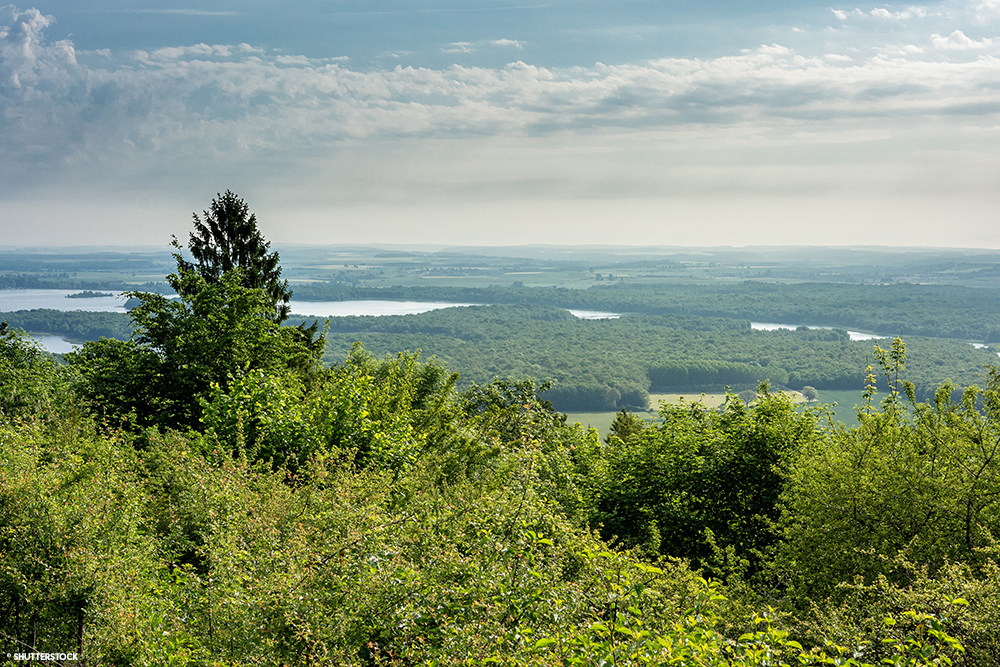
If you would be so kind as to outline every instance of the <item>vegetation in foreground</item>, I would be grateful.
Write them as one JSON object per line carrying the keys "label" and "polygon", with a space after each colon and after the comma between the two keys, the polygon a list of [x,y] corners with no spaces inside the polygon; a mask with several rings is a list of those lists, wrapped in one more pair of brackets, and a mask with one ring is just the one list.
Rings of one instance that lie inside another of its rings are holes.
{"label": "vegetation in foreground", "polygon": [[[178,262],[176,303],[141,295],[131,340],[94,342],[59,367],[16,330],[0,332],[0,652],[76,652],[93,665],[428,665],[481,664],[532,665],[994,665],[1000,656],[1000,579],[995,538],[1000,530],[1000,371],[994,369],[956,402],[948,385],[923,404],[906,381],[903,341],[876,354],[857,428],[845,429],[761,386],[751,404],[732,395],[720,410],[665,405],[655,426],[622,412],[607,439],[564,422],[531,381],[495,381],[458,391],[455,375],[410,353],[378,359],[357,346],[341,363],[323,369],[316,331],[281,326],[281,295],[253,285],[252,265],[238,263],[217,275]],[[879,401],[875,375],[889,387]]]}

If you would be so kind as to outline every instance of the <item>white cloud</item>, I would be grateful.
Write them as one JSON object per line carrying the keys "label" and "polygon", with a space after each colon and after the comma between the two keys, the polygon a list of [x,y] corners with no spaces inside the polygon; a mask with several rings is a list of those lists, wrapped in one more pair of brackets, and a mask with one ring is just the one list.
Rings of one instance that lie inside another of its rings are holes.
{"label": "white cloud", "polygon": [[830,10],[839,20],[844,21],[851,17],[866,17],[868,14],[857,8],[855,8],[847,11],[834,9]]}
{"label": "white cloud", "polygon": [[453,42],[448,47],[441,49],[445,53],[470,53],[474,52],[478,49],[473,43],[467,42]]}
{"label": "white cloud", "polygon": [[924,48],[911,44],[898,44],[880,48],[879,50],[881,57],[908,57],[921,54],[925,52]]}
{"label": "white cloud", "polygon": [[996,18],[1000,13],[1000,0],[981,0],[974,2],[972,4],[977,20],[983,22]]}
{"label": "white cloud", "polygon": [[[831,11],[838,20],[845,21],[849,18],[865,18],[870,17],[879,19],[904,21],[913,18],[926,18],[929,14],[927,8],[922,6],[910,6],[905,9],[898,11],[892,11],[884,7],[878,7],[866,12],[859,8],[854,8],[846,11],[831,8]],[[985,0],[989,2],[994,0]]]}
{"label": "white cloud", "polygon": [[279,55],[275,57],[275,62],[286,65],[295,65],[306,66],[315,64],[317,60],[302,56]]}
{"label": "white cloud", "polygon": [[[1000,59],[960,50],[988,44],[970,39],[959,30],[942,40],[951,47],[946,60],[911,45],[813,55],[773,43],[735,55],[708,59],[671,58],[624,64],[550,69],[520,61],[501,68],[480,67],[352,69],[338,59],[312,59],[292,54],[273,54],[249,45],[199,44],[77,60],[71,42],[47,43],[44,33],[53,20],[34,10],[9,14],[0,27],[0,112],[5,124],[0,137],[0,179],[30,179],[32,173],[87,164],[124,173],[176,164],[285,159],[294,163],[349,144],[380,139],[583,135],[661,133],[679,137],[750,136],[770,141],[835,134],[860,123],[892,134],[898,119],[974,118],[1000,106]],[[457,42],[452,47],[475,48],[475,43]]]}
{"label": "white cloud", "polygon": [[757,50],[761,53],[772,55],[787,55],[791,53],[791,50],[786,47],[776,44],[769,45],[763,45]]}
{"label": "white cloud", "polygon": [[75,49],[69,40],[58,41],[51,45],[45,45],[43,31],[54,22],[53,17],[41,14],[36,8],[20,12],[11,6],[0,8],[0,20],[9,21],[8,25],[0,26],[0,84],[9,86],[16,89],[34,83],[48,71],[56,72],[60,70],[71,69],[77,65]]}
{"label": "white cloud", "polygon": [[180,47],[167,47],[155,50],[149,53],[149,58],[155,60],[173,60],[191,57],[219,57],[223,58],[232,56],[233,52],[232,48],[226,45],[209,45],[201,43],[196,45]]}
{"label": "white cloud", "polygon": [[946,37],[936,34],[931,35],[931,41],[935,48],[946,50],[959,50],[982,49],[992,45],[993,40],[989,38],[984,38],[978,41],[972,39],[966,36],[962,30],[956,30]]}
{"label": "white cloud", "polygon": [[[838,230],[846,219],[864,240],[894,214],[906,239],[928,207],[913,197],[937,193],[948,205],[979,196],[994,203],[1000,135],[994,112],[1000,105],[1000,60],[988,39],[961,22],[896,26],[868,10],[830,10],[847,24],[779,38],[790,46],[769,44],[723,57],[677,58],[572,67],[539,67],[507,39],[446,45],[522,58],[504,67],[369,67],[349,65],[346,57],[324,59],[236,44],[175,45],[149,52],[75,51],[72,43],[45,40],[53,19],[33,10],[0,15],[0,189],[9,221],[12,191],[35,195],[20,210],[43,222],[38,202],[68,202],[52,219],[80,221],[80,201],[92,196],[91,218],[106,226],[108,201],[124,201],[138,192],[155,192],[172,206],[169,222],[139,239],[164,238],[187,221],[191,201],[225,187],[272,199],[270,219],[291,230],[303,198],[315,204],[316,227],[300,227],[305,242],[322,229],[328,242],[346,235],[442,234],[439,202],[458,202],[466,208],[454,216],[454,233],[470,233],[466,220],[497,209],[496,239],[529,238],[543,228],[562,235],[577,213],[591,216],[594,229],[613,230],[594,241],[622,241],[612,221],[645,215],[653,233],[665,234],[664,214],[682,197],[692,198],[682,229],[707,229],[705,220],[725,208],[749,243],[765,238],[746,226],[748,212],[757,207],[761,221],[777,209],[811,243],[817,228]],[[122,204],[116,219],[125,234],[141,219]],[[996,206],[974,209],[962,213],[963,227],[973,214],[990,221]],[[899,192],[906,207],[876,197]],[[418,216],[407,206],[414,201],[431,202]],[[546,203],[529,217],[525,199]],[[732,238],[720,227],[712,238]],[[354,218],[342,212],[359,205]],[[956,218],[951,208],[939,220]]]}
{"label": "white cloud", "polygon": [[504,38],[502,39],[493,40],[489,43],[496,46],[500,46],[504,47],[509,46],[519,49],[523,49],[523,43],[517,40],[513,40]]}

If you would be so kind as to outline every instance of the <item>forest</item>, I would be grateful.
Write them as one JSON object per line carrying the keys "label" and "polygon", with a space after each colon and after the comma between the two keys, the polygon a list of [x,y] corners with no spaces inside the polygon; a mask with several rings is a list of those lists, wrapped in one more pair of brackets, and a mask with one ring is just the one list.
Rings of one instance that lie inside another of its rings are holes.
{"label": "forest", "polygon": [[131,336],[132,328],[129,318],[121,313],[109,312],[63,311],[39,308],[31,310],[21,310],[0,315],[12,327],[32,332],[42,332],[61,335],[74,342],[95,341],[103,337],[124,340]]}
{"label": "forest", "polygon": [[[508,305],[442,309],[417,315],[331,318],[327,321],[327,363],[343,358],[358,340],[380,356],[402,350],[419,351],[461,371],[462,381],[484,383],[495,377],[526,378],[555,381],[545,395],[560,410],[615,410],[621,407],[647,408],[649,391],[695,392],[748,389],[766,380],[776,387],[832,389],[861,389],[866,365],[872,361],[872,341],[851,341],[844,330],[813,329],[764,331],[752,330],[749,321],[691,315],[627,316],[620,319],[578,320],[567,311],[551,306]],[[907,336],[913,359],[907,373],[921,400],[932,397],[938,386],[947,379],[964,388],[982,380],[983,366],[996,360],[995,352],[955,341]]]}
{"label": "forest", "polygon": [[[717,411],[695,405],[663,406],[656,424],[621,411],[607,438],[566,422],[534,380],[492,379],[463,385],[447,365],[414,352],[374,353],[357,343],[333,364],[324,364],[325,334],[316,326],[287,319],[288,282],[242,200],[227,191],[197,223],[167,280],[180,298],[138,291],[128,338],[91,341],[59,362],[6,322],[0,333],[0,656],[39,652],[70,655],[87,664],[188,665],[995,665],[1000,661],[1000,456],[1000,371],[994,366],[961,392],[945,382],[924,400],[909,376],[922,354],[899,337],[875,347],[858,370],[865,393],[854,429],[833,422],[820,410],[798,410],[763,381],[750,405],[733,396]],[[674,332],[706,325],[713,337],[750,335],[739,325],[666,315]],[[476,330],[490,309],[456,313],[448,331]],[[524,306],[524,321],[563,325],[559,310]],[[656,324],[624,320],[625,336],[642,337]],[[817,332],[833,345],[846,344],[839,332]]]}
{"label": "forest", "polygon": [[949,338],[989,343],[1000,342],[1000,291],[951,285],[856,285],[833,283],[807,283],[785,284],[747,281],[742,283],[702,284],[693,285],[628,283],[596,284],[586,289],[546,288],[518,286],[470,287],[370,287],[312,284],[295,288],[299,298],[306,300],[402,299],[489,304],[532,304],[578,309],[649,315],[677,314],[849,328],[892,336],[901,335]]}
{"label": "forest", "polygon": [[[776,388],[860,389],[874,347],[870,341],[851,341],[844,329],[752,330],[748,320],[691,315],[633,316],[602,320],[580,320],[556,306],[515,304],[442,309],[416,315],[339,317],[319,321],[326,329],[325,366],[342,361],[357,341],[379,356],[408,350],[435,358],[460,374],[460,386],[488,383],[495,377],[553,382],[544,397],[562,411],[616,410],[622,407],[647,409],[649,392],[692,392],[752,389],[766,379]],[[908,373],[921,401],[932,396],[940,384],[948,379],[961,388],[981,382],[984,365],[996,360],[994,347],[979,350],[968,344],[946,339],[906,336],[914,355]],[[127,340],[133,332],[131,320],[124,314],[40,309],[3,314],[11,327],[64,335],[74,341],[96,341],[101,337]],[[284,325],[311,326],[317,319],[291,315]]]}

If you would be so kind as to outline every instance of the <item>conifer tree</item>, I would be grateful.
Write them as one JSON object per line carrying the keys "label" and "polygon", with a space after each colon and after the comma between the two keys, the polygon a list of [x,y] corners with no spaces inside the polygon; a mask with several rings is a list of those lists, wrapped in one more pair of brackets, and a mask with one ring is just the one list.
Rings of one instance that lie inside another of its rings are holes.
{"label": "conifer tree", "polygon": [[182,278],[184,272],[196,272],[210,285],[218,285],[227,271],[239,268],[242,272],[241,285],[247,288],[263,290],[275,307],[274,320],[279,323],[287,319],[290,311],[289,302],[292,294],[287,281],[280,279],[281,271],[278,252],[268,252],[271,244],[265,240],[258,228],[255,215],[250,213],[247,203],[229,190],[212,200],[209,210],[203,212],[203,217],[193,213],[194,231],[190,234],[188,248],[195,261],[190,263],[181,256],[182,247],[175,237],[172,244],[178,251],[174,255],[179,271],[168,278],[172,287],[181,294],[186,283]]}

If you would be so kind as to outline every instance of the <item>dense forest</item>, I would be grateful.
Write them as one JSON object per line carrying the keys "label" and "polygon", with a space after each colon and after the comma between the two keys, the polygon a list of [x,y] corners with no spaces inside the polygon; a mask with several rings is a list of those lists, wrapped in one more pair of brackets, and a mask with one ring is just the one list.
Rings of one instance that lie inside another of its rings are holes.
{"label": "dense forest", "polygon": [[[898,337],[859,368],[865,393],[855,429],[828,422],[821,411],[799,411],[763,383],[749,406],[732,395],[720,410],[666,405],[653,425],[622,411],[606,439],[565,421],[532,380],[493,380],[461,386],[447,366],[414,353],[375,355],[358,344],[330,366],[323,365],[324,335],[313,325],[283,326],[281,271],[241,201],[228,191],[197,224],[189,245],[206,249],[167,277],[180,299],[138,292],[128,339],[91,341],[59,363],[6,323],[0,326],[0,653],[11,665],[24,653],[68,654],[88,664],[141,665],[934,665],[996,665],[1000,659],[1000,456],[1000,369],[988,368],[981,384],[957,394],[946,383],[924,402],[908,379],[921,354]],[[674,332],[705,325],[713,337],[751,335],[733,322],[667,317]],[[525,321],[559,326],[572,323],[553,309],[524,307]],[[639,319],[620,323],[635,341],[657,325]],[[244,258],[224,268],[217,251],[231,246]],[[819,332],[832,346],[845,344],[839,332]],[[449,332],[471,327],[459,312]],[[490,309],[473,310],[473,318],[489,319]]]}
{"label": "dense forest", "polygon": [[[486,383],[495,377],[530,378],[555,381],[545,395],[560,410],[615,410],[621,407],[646,408],[649,392],[692,392],[748,389],[766,380],[776,387],[861,390],[866,366],[872,362],[872,341],[851,341],[845,330],[751,330],[749,321],[688,315],[637,316],[600,320],[578,320],[565,310],[550,306],[511,305],[452,308],[415,315],[329,318],[327,336],[327,363],[343,358],[357,340],[378,355],[417,349],[461,371],[463,381]],[[921,400],[930,397],[945,379],[967,387],[980,381],[984,365],[996,361],[996,353],[953,341],[915,337],[906,339],[914,354],[908,373]]]}
{"label": "dense forest", "polygon": [[[604,320],[579,320],[562,308],[519,304],[442,309],[417,315],[329,318],[327,325],[325,364],[329,365],[343,359],[358,340],[376,355],[419,350],[461,373],[461,385],[490,382],[494,377],[554,381],[545,395],[560,410],[616,410],[621,407],[646,408],[650,392],[692,392],[748,389],[767,379],[776,388],[860,389],[872,351],[872,342],[850,340],[845,330],[752,331],[748,320],[683,315],[635,316]],[[966,343],[932,338],[906,337],[915,357],[908,372],[921,400],[931,397],[939,384],[949,379],[962,388],[981,382],[982,366],[996,360],[995,350],[976,349]],[[95,341],[101,337],[127,340],[132,333],[131,319],[122,314],[37,309],[4,314],[12,327],[62,335],[73,341]],[[287,323],[311,325],[316,320],[293,316]]]}
{"label": "dense forest", "polygon": [[883,285],[859,285],[828,283],[783,284],[748,281],[741,283],[697,284],[692,285],[627,283],[598,284],[586,289],[544,288],[516,286],[473,287],[362,287],[314,284],[296,287],[296,297],[306,300],[403,299],[464,303],[549,305],[564,308],[650,315],[682,314],[817,326],[837,326],[893,336],[900,335],[950,338],[984,342],[1000,342],[1000,291],[956,286],[903,284]]}
{"label": "dense forest", "polygon": [[0,314],[3,319],[9,322],[9,326],[27,331],[61,335],[73,342],[95,341],[102,337],[125,340],[132,334],[131,320],[125,314],[112,312],[60,311],[49,309],[32,309]]}

